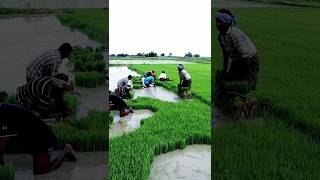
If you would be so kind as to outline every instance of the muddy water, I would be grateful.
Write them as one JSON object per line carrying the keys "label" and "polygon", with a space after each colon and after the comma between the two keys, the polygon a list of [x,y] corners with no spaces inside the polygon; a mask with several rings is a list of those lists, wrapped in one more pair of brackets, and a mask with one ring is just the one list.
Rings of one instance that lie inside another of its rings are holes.
{"label": "muddy water", "polygon": [[0,3],[0,7],[21,8],[48,8],[52,9],[65,8],[102,8],[107,7],[107,0],[53,0],[55,1],[49,0],[1,0]]}
{"label": "muddy water", "polygon": [[164,101],[173,102],[177,102],[181,101],[181,98],[176,94],[170,91],[169,91],[162,87],[158,86],[155,87],[151,86],[150,88],[136,89],[134,89],[134,99],[135,99],[139,97],[149,97],[157,99]]}
{"label": "muddy water", "polygon": [[32,156],[27,154],[4,155],[4,159],[6,163],[12,163],[15,168],[15,179],[18,180],[89,180],[87,179],[96,180],[101,180],[107,178],[107,162],[108,158],[106,152],[76,152],[77,162],[71,162],[67,160],[62,164],[60,168],[53,172],[43,175],[33,175],[33,169]]}
{"label": "muddy water", "polygon": [[113,115],[114,114],[113,122],[114,122],[112,127],[113,128],[109,129],[109,138],[120,136],[124,133],[127,133],[132,131],[140,127],[140,124],[141,120],[151,117],[154,113],[150,110],[134,110],[134,113],[130,113],[128,116],[122,117],[119,116],[119,111],[112,111]]}
{"label": "muddy water", "polygon": [[151,166],[151,172],[148,180],[161,180],[165,179],[176,180],[211,180],[211,145],[189,145],[185,149],[181,150],[177,150],[160,155],[154,158],[154,160]]}
{"label": "muddy water", "polygon": [[212,7],[215,8],[278,8],[289,7],[289,6],[277,4],[266,3],[254,2],[250,1],[236,0],[212,0]]}
{"label": "muddy water", "polygon": [[109,67],[109,89],[110,91],[114,91],[117,87],[117,82],[121,79],[130,75],[135,76],[140,76],[139,74],[134,71],[130,70],[127,66],[115,66],[113,67]]}
{"label": "muddy water", "polygon": [[[44,51],[57,48],[64,42],[68,42],[74,45],[98,47],[101,45],[100,44],[91,40],[85,35],[75,31],[71,31],[70,28],[62,26],[58,20],[53,16],[27,16],[29,17],[24,17],[5,19],[0,19],[0,34],[6,34],[0,38],[0,89],[14,94],[17,87],[23,85],[25,82],[25,74],[28,63],[36,56]],[[106,101],[106,93],[105,86],[100,87],[95,89],[76,88],[76,92],[80,93],[79,99],[81,103],[78,112],[77,117],[84,117],[90,108],[104,109]],[[64,59],[62,66],[61,64],[60,72],[68,74],[72,80],[74,78],[67,65],[68,60]]]}
{"label": "muddy water", "polygon": [[[134,89],[134,98],[141,97],[148,97],[170,102],[177,102],[181,100],[176,94],[170,91],[169,91],[162,87],[158,86],[154,87],[153,86],[149,88],[138,89]],[[137,76],[141,76],[135,72],[131,70],[126,66],[117,66],[115,67],[109,67],[109,90],[112,91],[117,87],[117,82],[124,77],[127,77],[128,75]]]}
{"label": "muddy water", "polygon": [[182,61],[168,60],[109,60],[109,63],[112,64],[194,64],[196,63]]}

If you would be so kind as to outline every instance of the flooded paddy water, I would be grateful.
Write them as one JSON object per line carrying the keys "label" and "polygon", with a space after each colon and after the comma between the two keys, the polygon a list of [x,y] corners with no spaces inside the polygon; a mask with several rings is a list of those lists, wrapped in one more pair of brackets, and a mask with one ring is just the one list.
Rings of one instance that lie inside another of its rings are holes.
{"label": "flooded paddy water", "polygon": [[176,180],[211,180],[211,145],[191,145],[186,147],[182,150],[177,150],[163,154],[159,155],[155,157],[151,166],[151,172],[148,180],[161,180],[165,179]]}
{"label": "flooded paddy water", "polygon": [[150,110],[144,109],[146,110],[140,110],[134,110],[134,113],[130,113],[130,114],[124,117],[120,117],[119,115],[119,111],[112,111],[112,112],[114,115],[113,124],[112,128],[109,129],[109,138],[118,137],[116,136],[121,136],[122,134],[130,132],[140,127],[140,124],[141,120],[151,117],[154,113]]}
{"label": "flooded paddy water", "polygon": [[[148,97],[170,102],[177,102],[181,100],[178,95],[162,87],[158,86],[154,87],[139,89],[135,89],[133,90],[134,94],[134,99],[138,98],[139,97]],[[128,75],[137,76],[142,76],[140,75],[134,71],[130,70],[127,66],[112,66],[114,67],[109,67],[109,88],[110,92],[115,90],[117,86],[117,82],[121,79],[128,76]]]}
{"label": "flooded paddy water", "polygon": [[5,154],[4,157],[5,162],[9,162],[13,164],[15,168],[15,180],[86,180],[90,179],[94,180],[103,179],[107,176],[107,164],[108,158],[106,152],[75,152],[78,159],[76,162],[71,162],[67,160],[62,164],[60,168],[55,171],[49,173],[44,175],[33,175],[33,160],[31,155],[27,154]]}

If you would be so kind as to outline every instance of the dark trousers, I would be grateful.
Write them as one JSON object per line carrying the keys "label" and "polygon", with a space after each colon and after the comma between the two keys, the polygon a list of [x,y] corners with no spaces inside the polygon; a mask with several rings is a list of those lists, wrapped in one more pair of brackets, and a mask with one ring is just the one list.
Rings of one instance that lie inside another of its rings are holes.
{"label": "dark trousers", "polygon": [[115,95],[109,95],[109,100],[111,104],[115,104],[111,107],[111,110],[125,110],[123,109],[128,108],[128,106],[119,96]]}
{"label": "dark trousers", "polygon": [[259,60],[257,54],[251,58],[237,60],[232,62],[230,68],[230,69],[227,75],[227,80],[230,81],[247,81],[251,89],[253,90],[256,88],[258,73],[259,75]]}

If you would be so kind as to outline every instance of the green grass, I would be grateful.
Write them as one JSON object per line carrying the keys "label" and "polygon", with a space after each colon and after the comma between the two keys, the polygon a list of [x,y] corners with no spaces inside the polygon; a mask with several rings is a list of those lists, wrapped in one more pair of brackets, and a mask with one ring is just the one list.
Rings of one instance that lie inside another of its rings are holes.
{"label": "green grass", "polygon": [[[214,173],[219,174],[220,179],[230,179],[230,177],[248,177],[252,179],[260,173],[262,179],[269,177],[277,179],[319,179],[318,175],[312,171],[319,168],[319,164],[313,162],[310,158],[315,156],[315,150],[305,150],[309,148],[318,148],[320,135],[320,117],[319,104],[320,98],[318,90],[320,73],[317,69],[320,56],[318,43],[320,27],[320,21],[316,20],[320,14],[320,10],[312,9],[233,9],[233,13],[237,15],[239,29],[244,30],[256,45],[259,52],[261,70],[259,75],[257,87],[255,94],[259,99],[267,99],[268,113],[276,117],[259,126],[254,124],[242,125],[235,125],[229,128],[217,129],[214,135],[216,156],[213,156],[213,163],[215,164]],[[212,17],[212,36],[214,61],[213,68],[214,72],[222,67],[222,57],[220,48],[216,39],[215,21]],[[283,123],[290,127],[294,127],[298,132],[291,132]],[[251,129],[255,132],[254,136],[243,129]],[[227,155],[224,150],[232,149]],[[275,153],[280,148],[284,149],[279,153]],[[227,139],[231,140],[235,143],[230,143]]]}
{"label": "green grass", "polygon": [[[192,78],[192,86],[191,91],[193,95],[193,96],[210,105],[211,103],[211,65],[203,64],[186,64],[188,65],[184,65],[186,70],[188,71]],[[142,74],[147,71],[150,71],[151,69],[156,71],[158,77],[163,70],[166,72],[167,76],[171,81],[156,81],[156,84],[160,85],[168,89],[177,93],[178,92],[177,85],[179,83],[180,79],[178,74],[177,65],[165,65],[162,64],[158,65],[131,65],[128,67],[136,71],[141,74]]]}
{"label": "green grass", "polygon": [[15,171],[14,167],[10,164],[6,164],[4,165],[0,165],[0,179],[3,180],[14,180],[15,178]]}
{"label": "green grass", "polygon": [[[191,101],[185,101],[176,103],[166,102],[149,98],[139,98],[128,102],[135,109],[149,109],[155,112],[154,116],[142,121],[142,126],[134,131],[128,134],[110,140],[109,162],[110,175],[113,180],[128,179],[148,179],[150,171],[150,166],[155,155],[179,149],[183,149],[186,145],[195,144],[211,144],[211,117],[210,96],[210,65],[188,65],[187,68],[193,79],[207,79],[208,83],[200,81],[193,81],[193,89],[197,96]],[[160,73],[164,68],[168,74],[174,81],[164,83],[163,86],[170,90],[176,90],[177,80],[173,76],[177,76],[176,65],[134,65],[130,67],[144,73],[147,70],[154,69]]]}
{"label": "green grass", "polygon": [[104,9],[76,9],[78,10],[73,10],[63,11],[57,14],[58,19],[63,23],[61,24],[65,24],[73,28],[77,29],[86,34],[92,39],[93,39],[99,42],[104,45],[107,45],[109,37],[108,32],[109,27],[108,18],[109,20],[108,15],[109,15],[108,10]]}

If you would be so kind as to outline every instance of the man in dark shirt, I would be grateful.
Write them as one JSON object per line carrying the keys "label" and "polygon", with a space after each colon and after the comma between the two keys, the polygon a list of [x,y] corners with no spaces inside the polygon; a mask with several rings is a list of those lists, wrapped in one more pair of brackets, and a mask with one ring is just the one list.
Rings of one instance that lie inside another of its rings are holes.
{"label": "man in dark shirt", "polygon": [[18,105],[10,104],[0,104],[0,160],[6,148],[8,143],[8,139],[12,134],[16,135],[17,141],[20,148],[20,152],[25,153],[29,153],[33,155],[33,160],[34,174],[44,174],[54,170],[58,168],[63,162],[66,158],[71,161],[77,161],[71,145],[66,144],[64,148],[57,156],[54,160],[50,162],[51,155],[53,150],[53,148],[57,147],[57,139],[52,131],[49,126],[40,119],[33,113],[27,109],[22,106]]}

